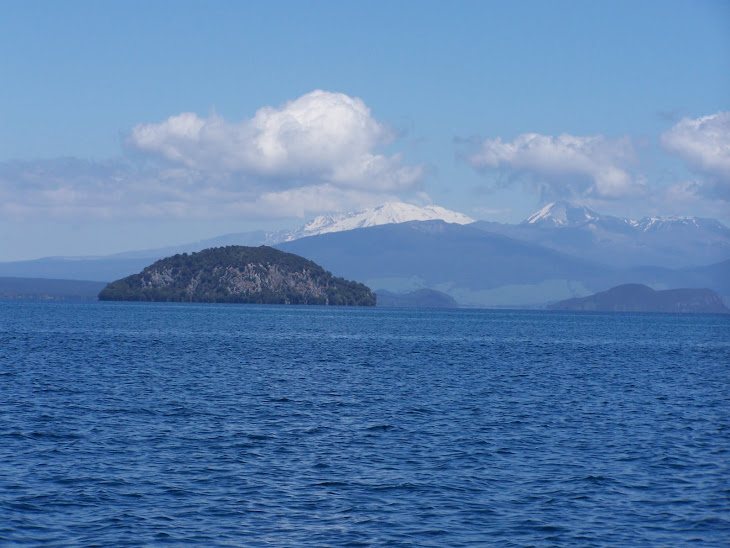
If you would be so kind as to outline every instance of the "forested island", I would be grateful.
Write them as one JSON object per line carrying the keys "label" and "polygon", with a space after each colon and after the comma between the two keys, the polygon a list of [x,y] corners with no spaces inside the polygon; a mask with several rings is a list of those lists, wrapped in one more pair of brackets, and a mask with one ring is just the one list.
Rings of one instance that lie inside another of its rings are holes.
{"label": "forested island", "polygon": [[632,312],[698,313],[730,313],[717,293],[709,289],[683,289],[655,290],[643,284],[625,284],[587,297],[570,299],[549,305],[547,309],[558,310]]}
{"label": "forested island", "polygon": [[192,254],[183,253],[157,261],[139,273],[110,283],[99,294],[99,301],[134,301],[220,303],[282,304],[374,306],[377,299],[370,289],[363,284],[334,276],[315,263],[297,255],[287,253],[268,247],[229,246],[208,249]]}

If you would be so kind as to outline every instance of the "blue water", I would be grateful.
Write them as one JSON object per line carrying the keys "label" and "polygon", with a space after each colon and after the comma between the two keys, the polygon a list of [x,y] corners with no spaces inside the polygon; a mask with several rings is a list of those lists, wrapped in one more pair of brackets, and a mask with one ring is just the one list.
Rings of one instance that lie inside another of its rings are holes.
{"label": "blue water", "polygon": [[724,546],[730,544],[730,320],[723,316],[418,310],[109,303],[0,302],[0,546],[477,546]]}

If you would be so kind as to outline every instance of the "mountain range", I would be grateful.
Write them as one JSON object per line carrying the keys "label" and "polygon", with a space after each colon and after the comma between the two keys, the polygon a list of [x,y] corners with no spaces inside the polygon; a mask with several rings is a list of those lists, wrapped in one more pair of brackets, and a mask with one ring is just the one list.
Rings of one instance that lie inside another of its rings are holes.
{"label": "mountain range", "polygon": [[559,251],[616,267],[658,266],[670,268],[682,268],[706,265],[730,258],[730,229],[717,220],[694,217],[647,217],[637,220],[599,214],[588,207],[561,202],[555,202],[546,206],[518,225],[479,221],[473,225],[483,230],[538,244]]}
{"label": "mountain range", "polygon": [[199,251],[203,249],[233,245],[253,246],[258,245],[273,245],[306,237],[328,233],[345,231],[374,226],[416,221],[442,220],[449,223],[464,224],[475,223],[474,219],[462,214],[437,206],[427,206],[421,207],[410,204],[397,202],[387,202],[376,207],[367,209],[363,211],[319,216],[299,227],[293,230],[265,231],[255,231],[229,234],[192,243],[150,250],[134,251],[117,254],[113,257],[123,258],[152,257],[165,257],[178,253]]}
{"label": "mountain range", "polygon": [[449,223],[464,224],[474,223],[474,219],[460,213],[436,206],[420,207],[400,202],[387,202],[379,206],[362,211],[336,215],[319,216],[294,230],[266,231],[253,231],[229,234],[179,245],[159,248],[135,250],[104,256],[78,257],[49,257],[24,261],[0,262],[0,276],[94,280],[107,282],[136,273],[154,261],[177,254],[197,252],[205,249],[235,245],[249,246],[272,245],[311,236],[381,225],[417,221],[442,220]]}
{"label": "mountain range", "polygon": [[503,306],[540,306],[552,301],[586,295],[625,283],[643,283],[659,289],[678,287],[709,287],[724,296],[730,296],[730,260],[709,266],[684,269],[671,269],[660,267],[615,267],[568,254],[537,244],[485,231],[472,225],[461,226],[440,221],[430,221],[385,225],[344,232],[325,234],[278,244],[277,248],[309,258],[340,276],[358,280],[375,289],[400,293],[428,287],[446,293],[462,305],[480,307]]}
{"label": "mountain range", "polygon": [[108,281],[127,276],[166,256],[226,245],[270,245],[317,262],[336,275],[364,282],[373,289],[401,293],[424,289],[440,290],[465,306],[540,306],[566,298],[580,297],[624,283],[643,283],[658,289],[685,287],[709,287],[730,301],[730,230],[717,220],[688,217],[651,217],[635,220],[600,214],[587,207],[563,202],[550,203],[517,225],[474,220],[462,214],[434,206],[420,207],[392,202],[361,212],[316,218],[296,230],[231,234],[176,247],[136,251],[103,257],[75,258],[52,258],[0,264],[0,276],[46,277]]}

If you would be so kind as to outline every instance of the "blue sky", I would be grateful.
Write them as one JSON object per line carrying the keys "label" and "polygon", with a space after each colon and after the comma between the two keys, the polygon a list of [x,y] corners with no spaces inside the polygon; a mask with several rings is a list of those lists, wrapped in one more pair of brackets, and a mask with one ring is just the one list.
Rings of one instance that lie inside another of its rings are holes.
{"label": "blue sky", "polygon": [[730,220],[730,2],[697,0],[676,2],[490,2],[69,2],[0,1],[0,261],[55,255],[91,255],[175,244],[232,232],[295,226],[320,213],[365,208],[389,199],[440,205],[482,219],[517,223],[546,201],[561,198],[584,202],[603,212],[625,216],[694,215]]}

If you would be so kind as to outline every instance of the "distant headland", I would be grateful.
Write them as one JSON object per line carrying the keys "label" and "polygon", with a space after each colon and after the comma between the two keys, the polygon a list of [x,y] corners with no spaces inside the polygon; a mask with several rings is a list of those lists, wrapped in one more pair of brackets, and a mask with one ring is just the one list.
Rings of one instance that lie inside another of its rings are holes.
{"label": "distant headland", "polygon": [[576,298],[565,300],[549,305],[547,309],[556,310],[631,312],[697,313],[730,313],[717,293],[709,289],[684,289],[654,290],[646,285],[638,284],[626,284],[583,298]]}
{"label": "distant headland", "polygon": [[458,308],[459,304],[448,294],[431,289],[422,289],[403,294],[398,294],[384,290],[377,290],[377,306],[382,307],[428,308]]}
{"label": "distant headland", "polygon": [[374,306],[377,299],[368,286],[336,277],[315,263],[299,256],[267,247],[229,246],[209,249],[190,254],[184,253],[160,260],[145,268],[141,272],[110,283],[99,294],[99,301],[138,301],[227,303]]}

